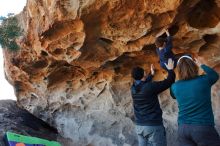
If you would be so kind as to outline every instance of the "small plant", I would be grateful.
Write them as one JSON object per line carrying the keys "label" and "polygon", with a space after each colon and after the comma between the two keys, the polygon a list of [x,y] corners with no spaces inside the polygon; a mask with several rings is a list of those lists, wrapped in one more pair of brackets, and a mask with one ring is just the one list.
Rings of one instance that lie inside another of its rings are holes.
{"label": "small plant", "polygon": [[2,48],[6,48],[12,51],[15,51],[19,49],[19,47],[17,43],[16,42],[16,38],[20,36],[21,36],[21,29],[18,25],[18,21],[16,17],[10,17],[8,18],[3,20],[2,24],[0,26],[0,43],[2,47]]}
{"label": "small plant", "polygon": [[0,21],[6,19],[6,17],[2,16],[0,16]]}

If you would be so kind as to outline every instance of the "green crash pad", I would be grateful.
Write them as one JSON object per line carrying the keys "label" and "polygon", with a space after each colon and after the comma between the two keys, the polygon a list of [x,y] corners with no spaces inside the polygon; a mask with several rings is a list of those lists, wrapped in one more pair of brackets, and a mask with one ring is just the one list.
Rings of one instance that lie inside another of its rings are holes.
{"label": "green crash pad", "polygon": [[15,143],[22,143],[28,146],[36,145],[43,146],[61,146],[61,144],[55,141],[51,141],[35,137],[31,137],[17,134],[16,133],[8,132],[6,134],[6,140],[8,144],[8,146],[13,146],[17,144]]}

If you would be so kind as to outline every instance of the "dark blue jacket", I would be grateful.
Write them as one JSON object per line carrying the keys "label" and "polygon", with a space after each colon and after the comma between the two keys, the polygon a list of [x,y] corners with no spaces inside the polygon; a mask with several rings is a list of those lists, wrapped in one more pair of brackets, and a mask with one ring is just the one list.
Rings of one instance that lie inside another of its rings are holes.
{"label": "dark blue jacket", "polygon": [[133,105],[136,125],[147,126],[162,125],[162,111],[160,107],[158,98],[158,94],[169,88],[175,80],[175,74],[173,70],[169,71],[168,72],[168,78],[162,81],[151,81],[153,76],[149,76],[146,81],[139,81],[136,85],[137,81],[135,81],[131,88],[131,92],[133,100]]}
{"label": "dark blue jacket", "polygon": [[167,63],[168,59],[171,58],[176,62],[174,53],[172,51],[173,46],[172,43],[172,38],[173,37],[169,36],[167,38],[166,46],[161,50],[160,51],[158,47],[156,50],[156,51],[159,57],[160,61],[160,66],[164,68],[166,70],[167,70],[164,64],[165,63]]}
{"label": "dark blue jacket", "polygon": [[202,69],[204,70],[206,74],[202,75],[190,80],[180,80],[173,84],[171,88],[171,95],[175,98],[177,99],[179,109],[178,122],[180,125],[183,124],[204,125],[214,125],[214,119],[211,101],[211,88],[214,83],[218,80],[219,76],[217,72],[205,65],[201,65]]}

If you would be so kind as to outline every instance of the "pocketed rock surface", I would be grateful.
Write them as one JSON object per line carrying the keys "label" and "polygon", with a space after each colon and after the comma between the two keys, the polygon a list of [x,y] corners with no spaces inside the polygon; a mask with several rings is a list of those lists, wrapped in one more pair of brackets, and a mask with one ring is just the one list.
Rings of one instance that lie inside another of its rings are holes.
{"label": "pocketed rock surface", "polygon": [[[25,109],[56,127],[61,135],[74,141],[68,145],[97,146],[132,146],[137,145],[137,139],[134,128],[133,119],[132,100],[130,92],[130,88],[132,81],[130,74],[132,68],[137,65],[145,68],[148,73],[150,64],[154,64],[157,70],[154,80],[162,80],[165,76],[159,65],[154,44],[156,34],[161,30],[168,27],[173,37],[174,51],[177,56],[186,53],[201,57],[205,63],[220,72],[220,0],[28,0],[27,4],[22,13],[17,16],[21,27],[24,31],[22,36],[16,40],[21,49],[15,53],[4,49],[5,65],[5,72],[7,80],[14,86],[19,106]],[[177,114],[178,109],[175,100],[171,99],[169,91],[166,91],[159,96],[163,112],[164,122],[167,132],[167,140],[169,146],[176,146]],[[213,108],[217,127],[220,126],[220,81],[212,89],[213,99]]]}

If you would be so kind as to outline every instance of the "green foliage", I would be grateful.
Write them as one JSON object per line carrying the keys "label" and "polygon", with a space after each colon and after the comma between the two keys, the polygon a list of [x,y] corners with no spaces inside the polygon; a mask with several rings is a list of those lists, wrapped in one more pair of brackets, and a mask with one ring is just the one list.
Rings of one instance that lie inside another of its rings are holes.
{"label": "green foliage", "polygon": [[3,20],[7,18],[3,16],[0,16],[0,20]]}
{"label": "green foliage", "polygon": [[6,48],[12,51],[15,51],[19,49],[19,47],[16,42],[16,38],[20,36],[21,34],[21,29],[18,25],[18,21],[16,17],[10,17],[8,18],[3,20],[2,24],[0,26],[0,43],[2,47],[2,48]]}

